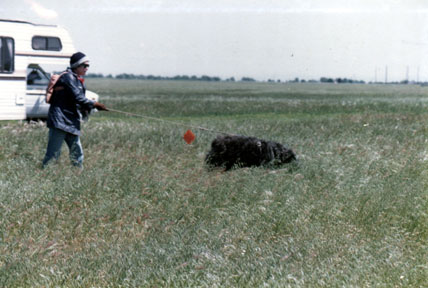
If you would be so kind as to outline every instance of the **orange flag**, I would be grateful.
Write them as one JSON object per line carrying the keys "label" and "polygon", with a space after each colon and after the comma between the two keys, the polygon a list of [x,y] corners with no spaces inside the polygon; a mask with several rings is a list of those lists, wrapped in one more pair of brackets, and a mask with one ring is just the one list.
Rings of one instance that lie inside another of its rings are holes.
{"label": "orange flag", "polygon": [[191,144],[195,139],[196,138],[193,132],[189,129],[183,136],[183,138],[187,144]]}

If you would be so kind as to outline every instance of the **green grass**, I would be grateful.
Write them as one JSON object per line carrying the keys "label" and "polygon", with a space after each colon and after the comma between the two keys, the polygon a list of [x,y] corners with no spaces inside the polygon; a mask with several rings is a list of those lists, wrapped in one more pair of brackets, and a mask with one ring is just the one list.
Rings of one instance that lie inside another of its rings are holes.
{"label": "green grass", "polygon": [[[44,125],[10,121],[0,123],[0,287],[290,287],[428,287],[428,281],[428,142],[428,87],[406,86],[175,82],[89,79],[88,88],[100,94],[103,103],[111,108],[182,123],[178,125],[110,112],[99,112],[84,126],[82,140],[85,153],[85,171],[81,174],[71,166],[65,146],[60,161],[44,170],[40,169],[47,142],[47,130]],[[259,137],[287,144],[299,155],[299,164],[275,170],[264,168],[238,169],[227,172],[206,170],[203,160],[216,133],[193,129],[197,137],[192,145],[186,145],[181,137],[187,129],[186,125],[207,127],[214,130]]]}

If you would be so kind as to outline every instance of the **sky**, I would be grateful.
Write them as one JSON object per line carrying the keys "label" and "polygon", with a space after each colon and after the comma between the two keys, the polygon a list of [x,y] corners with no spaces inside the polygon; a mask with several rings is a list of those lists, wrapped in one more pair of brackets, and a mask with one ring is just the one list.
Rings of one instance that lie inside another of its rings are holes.
{"label": "sky", "polygon": [[294,79],[317,80],[321,77],[342,78],[368,81],[390,81],[413,80],[428,81],[428,1],[424,0],[209,0],[89,0],[69,1],[47,0],[0,0],[0,19],[16,19],[45,24],[55,24],[68,29],[77,50],[84,52],[91,60],[90,73],[114,74],[127,73],[173,77],[177,75],[216,76],[223,79],[249,77],[262,81],[270,79],[285,81]]}

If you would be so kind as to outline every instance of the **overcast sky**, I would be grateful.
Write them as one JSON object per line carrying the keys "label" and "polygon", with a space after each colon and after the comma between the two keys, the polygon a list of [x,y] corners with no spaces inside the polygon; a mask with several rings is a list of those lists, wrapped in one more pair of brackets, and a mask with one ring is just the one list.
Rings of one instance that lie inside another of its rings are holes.
{"label": "overcast sky", "polygon": [[69,1],[47,0],[0,0],[0,19],[17,19],[46,24],[58,24],[70,32],[76,48],[91,57],[90,72],[108,74],[129,73],[166,76],[185,75],[231,77],[238,79],[245,76],[261,80],[273,79],[288,80],[298,77],[302,79],[318,79],[322,77],[343,77],[368,81],[385,81],[385,67],[388,67],[388,81],[415,80],[428,81],[428,1],[418,0],[223,0],[109,0],[99,1],[89,0]]}

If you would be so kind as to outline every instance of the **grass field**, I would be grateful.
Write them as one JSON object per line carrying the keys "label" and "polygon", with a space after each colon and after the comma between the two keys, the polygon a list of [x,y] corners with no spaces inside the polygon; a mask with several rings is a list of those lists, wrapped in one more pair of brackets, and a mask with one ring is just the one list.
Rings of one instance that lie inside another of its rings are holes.
{"label": "grass field", "polygon": [[[81,174],[70,165],[65,144],[60,161],[44,170],[40,168],[46,145],[48,131],[44,125],[10,121],[0,123],[0,287],[333,287],[428,287],[428,87],[405,85],[358,85],[173,82],[88,79],[88,88],[100,94],[103,103],[112,108],[181,123],[180,125],[110,112],[96,113],[84,127],[82,139],[85,153],[85,171]],[[208,171],[204,164],[204,156],[216,134],[195,129],[196,141],[188,146],[182,139],[187,125],[207,127],[213,130],[258,137],[287,144],[299,155],[299,164],[275,170],[266,168],[236,169],[225,173],[220,170]]]}

